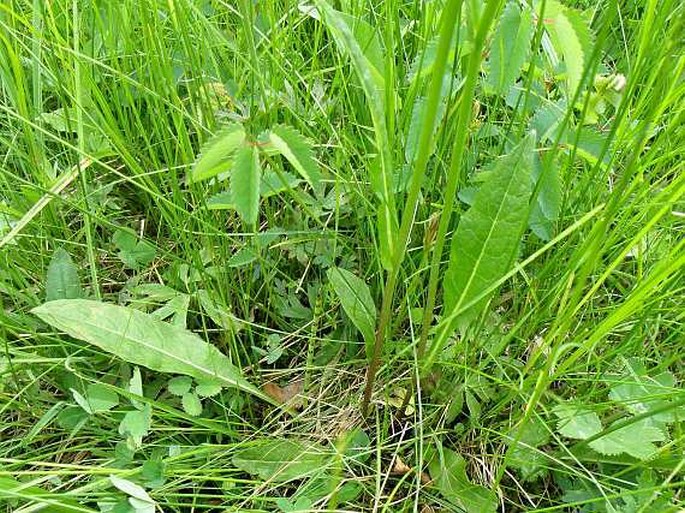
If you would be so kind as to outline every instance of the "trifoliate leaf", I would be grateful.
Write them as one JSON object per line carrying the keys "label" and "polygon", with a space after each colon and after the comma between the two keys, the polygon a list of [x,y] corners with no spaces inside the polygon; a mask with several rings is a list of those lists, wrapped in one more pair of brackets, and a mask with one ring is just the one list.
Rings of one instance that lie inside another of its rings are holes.
{"label": "trifoliate leaf", "polygon": [[557,428],[559,433],[569,438],[584,440],[598,434],[602,429],[602,425],[600,419],[594,411],[585,408],[581,406],[568,403],[556,405],[552,412],[559,418]]}

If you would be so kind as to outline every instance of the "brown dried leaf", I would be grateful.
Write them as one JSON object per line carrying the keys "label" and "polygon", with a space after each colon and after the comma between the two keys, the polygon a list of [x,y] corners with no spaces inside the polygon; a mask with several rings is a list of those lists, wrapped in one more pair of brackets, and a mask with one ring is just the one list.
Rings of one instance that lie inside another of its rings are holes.
{"label": "brown dried leaf", "polygon": [[303,392],[304,380],[298,379],[282,387],[274,383],[266,383],[262,388],[265,393],[280,404],[290,403],[294,408],[300,408],[303,406],[304,398],[300,395]]}
{"label": "brown dried leaf", "polygon": [[412,470],[400,457],[397,457],[391,471],[391,475],[404,475],[408,473]]}

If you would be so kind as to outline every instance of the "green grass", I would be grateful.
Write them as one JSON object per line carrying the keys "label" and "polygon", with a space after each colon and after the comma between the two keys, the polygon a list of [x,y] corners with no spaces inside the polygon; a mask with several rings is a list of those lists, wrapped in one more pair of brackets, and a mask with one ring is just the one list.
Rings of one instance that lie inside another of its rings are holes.
{"label": "green grass", "polygon": [[[79,2],[8,1],[0,6],[0,507],[7,511],[153,511],[111,475],[144,487],[161,511],[489,511],[676,512],[685,507],[685,347],[684,308],[685,229],[683,4],[676,2],[544,2],[543,22],[526,31],[516,84],[499,91],[495,72],[512,66],[514,41],[498,39],[506,20],[538,16],[522,3],[458,1],[402,2],[398,0],[315,2],[320,13],[283,1]],[[276,405],[231,388],[193,395],[196,383],[170,374],[135,366],[45,323],[30,311],[50,298],[68,298],[62,284],[79,277],[74,294],[140,310],[192,331],[215,346],[254,385],[302,386],[300,404]],[[302,180],[260,200],[257,223],[243,221],[247,207],[209,209],[215,195],[228,189],[226,179],[189,181],[198,158],[227,123],[241,123],[261,174]],[[279,124],[293,129],[297,159],[311,150],[323,179],[318,191],[268,135]],[[534,173],[528,192],[488,225],[482,213],[507,199],[497,186],[513,171]],[[368,286],[371,308],[357,280],[349,289],[328,279],[334,266],[351,272]],[[487,231],[500,246],[496,251],[466,233],[468,225]],[[97,395],[104,401],[89,414],[76,398]],[[534,127],[532,155],[516,147]],[[373,313],[373,328],[359,318],[360,304]],[[528,222],[509,228],[498,221],[509,215]],[[256,469],[254,454],[279,460]],[[461,263],[484,247],[490,248],[466,268]],[[133,422],[145,428],[137,439],[125,427]],[[143,397],[131,383],[140,370]]]}

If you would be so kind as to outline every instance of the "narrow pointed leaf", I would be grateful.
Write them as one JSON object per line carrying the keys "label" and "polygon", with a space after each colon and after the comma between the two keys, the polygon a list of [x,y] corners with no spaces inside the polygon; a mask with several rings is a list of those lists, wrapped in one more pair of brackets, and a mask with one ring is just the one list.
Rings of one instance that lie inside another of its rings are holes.
{"label": "narrow pointed leaf", "polygon": [[568,85],[568,95],[572,98],[581,81],[583,73],[589,57],[592,52],[592,40],[590,30],[587,24],[582,18],[580,13],[562,4],[556,0],[548,0],[545,4],[545,9],[543,17],[545,24],[545,28],[550,37],[554,48],[563,58],[566,70],[566,77]]}
{"label": "narrow pointed leaf", "polygon": [[350,319],[362,334],[367,345],[373,344],[377,312],[369,289],[365,282],[349,271],[336,267],[329,269],[327,274],[335,292],[338,297],[345,312]]}
{"label": "narrow pointed leaf", "polygon": [[253,225],[258,221],[260,192],[261,168],[259,162],[257,148],[251,145],[242,147],[237,153],[233,164],[230,188],[232,202],[236,210],[243,219],[249,225]]}
{"label": "narrow pointed leaf", "polygon": [[474,204],[462,217],[452,240],[450,260],[443,284],[444,294],[444,316],[456,315],[452,326],[465,327],[483,308],[488,299],[484,297],[464,311],[462,309],[477,298],[509,271],[515,258],[528,215],[528,204],[531,193],[531,175],[534,137],[530,135],[508,155],[499,159],[486,182],[479,189],[475,196]]}
{"label": "narrow pointed leaf", "polygon": [[78,269],[67,252],[62,248],[58,248],[54,253],[52,257],[47,271],[46,288],[46,301],[50,301],[60,299],[72,299],[82,297],[83,293],[78,274]]}
{"label": "narrow pointed leaf", "polygon": [[377,171],[372,170],[371,183],[375,194],[380,200],[378,215],[385,218],[379,221],[379,234],[382,264],[386,269],[390,268],[392,258],[396,245],[397,231],[397,215],[393,193],[393,171],[391,150],[392,146],[389,136],[386,121],[385,77],[365,53],[363,48],[354,31],[348,23],[348,18],[332,8],[326,0],[315,0],[315,4],[322,17],[323,21],[333,36],[339,49],[349,56],[354,70],[360,81],[367,100],[374,128],[375,142],[380,159],[380,165]]}
{"label": "narrow pointed leaf", "polygon": [[232,156],[243,144],[245,137],[245,133],[243,127],[237,123],[233,123],[224,128],[211,139],[205,143],[198,158],[194,164],[188,179],[189,183],[210,179],[221,173],[229,170]]}
{"label": "narrow pointed leaf", "polygon": [[292,128],[284,125],[280,125],[273,128],[268,136],[271,143],[288,161],[295,169],[311,186],[316,192],[320,192],[320,184],[321,178],[318,166],[312,155],[311,146],[307,140],[298,132]]}
{"label": "narrow pointed leaf", "polygon": [[497,94],[505,95],[516,80],[523,65],[528,57],[530,49],[530,42],[534,32],[534,27],[531,10],[527,7],[522,10],[517,2],[509,1],[501,16],[492,43],[488,70],[487,81]]}
{"label": "narrow pointed leaf", "polygon": [[[32,486],[30,483],[18,481],[10,477],[0,476],[0,498],[3,502],[7,500],[17,501],[22,503],[26,502],[33,503],[32,511],[48,511],[52,513],[96,513],[99,511],[79,505],[76,501],[64,493],[52,492],[37,486]],[[35,505],[41,505],[37,509]],[[15,507],[16,510],[20,509]]]}
{"label": "narrow pointed leaf", "polygon": [[200,379],[209,379],[221,382],[224,386],[237,388],[270,402],[267,396],[241,376],[240,370],[232,364],[228,357],[193,333],[181,328],[168,324],[140,311],[120,306],[84,299],[51,301],[35,308],[31,311],[45,322],[77,339],[85,341],[130,363],[161,372],[181,374]]}

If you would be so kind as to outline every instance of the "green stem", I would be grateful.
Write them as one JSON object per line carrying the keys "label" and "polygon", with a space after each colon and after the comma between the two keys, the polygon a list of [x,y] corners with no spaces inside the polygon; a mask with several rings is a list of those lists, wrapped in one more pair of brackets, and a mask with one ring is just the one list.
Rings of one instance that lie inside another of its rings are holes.
{"label": "green stem", "polygon": [[[502,0],[493,0],[488,3],[480,20],[473,47],[469,59],[466,78],[459,100],[459,106],[457,130],[452,150],[451,163],[445,193],[445,202],[441,215],[430,267],[428,299],[425,305],[421,335],[417,351],[420,362],[425,352],[430,325],[436,301],[440,266],[447,233],[453,212],[457,189],[461,181],[463,172],[462,163],[468,131],[471,122],[473,97],[479,74],[482,58],[482,53],[486,38],[491,26],[497,15],[503,2]],[[422,366],[425,372],[428,366]]]}
{"label": "green stem", "polygon": [[81,75],[80,48],[80,16],[77,0],[73,0],[72,7],[73,39],[74,63],[74,94],[77,123],[77,144],[79,156],[77,165],[84,205],[84,227],[86,238],[88,260],[93,292],[97,299],[101,298],[99,286],[91,221],[91,213],[88,200],[88,184],[85,171],[82,167],[82,156],[86,155],[84,122],[83,117],[84,106],[83,97],[83,87]]}
{"label": "green stem", "polygon": [[441,18],[441,27],[435,64],[422,126],[418,154],[411,178],[405,209],[403,213],[398,237],[384,290],[379,322],[376,332],[372,356],[367,371],[366,382],[361,410],[363,415],[367,415],[372,391],[391,314],[395,290],[399,275],[400,265],[406,253],[406,248],[414,221],[422,182],[431,152],[431,144],[440,98],[443,79],[447,64],[450,46],[454,38],[454,33],[457,27],[457,17],[461,9],[462,0],[449,0],[444,9]]}

